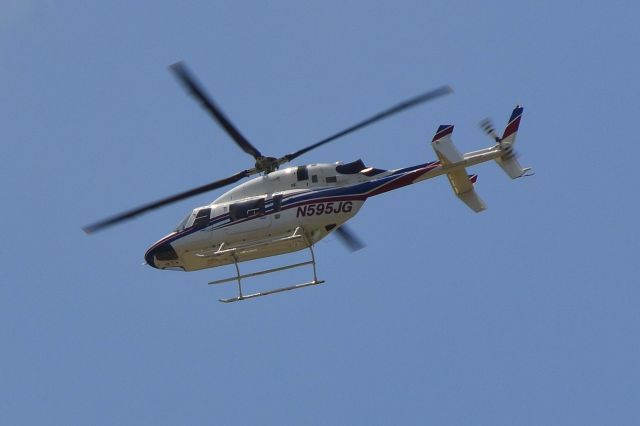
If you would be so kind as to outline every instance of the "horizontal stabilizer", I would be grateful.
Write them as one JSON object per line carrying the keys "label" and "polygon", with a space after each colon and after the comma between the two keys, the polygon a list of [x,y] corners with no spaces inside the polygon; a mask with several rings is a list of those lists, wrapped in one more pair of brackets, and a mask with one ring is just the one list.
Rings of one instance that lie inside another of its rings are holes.
{"label": "horizontal stabilizer", "polygon": [[482,200],[474,190],[473,185],[477,179],[477,175],[468,176],[464,169],[458,169],[460,170],[447,174],[447,177],[456,196],[475,212],[480,212],[486,209],[486,206]]}
{"label": "horizontal stabilizer", "polygon": [[[446,174],[453,190],[456,195],[460,199],[475,212],[479,212],[485,210],[486,206],[474,190],[473,185],[477,179],[477,175],[468,175],[465,168],[457,168]],[[445,166],[456,164],[464,161],[463,157],[453,143],[451,136],[453,131],[454,125],[440,125],[432,140],[432,146],[441,163]]]}
{"label": "horizontal stabilizer", "polygon": [[486,209],[486,206],[482,200],[477,194],[474,190],[468,192],[463,194],[458,194],[458,197],[469,207],[475,212],[478,213]]}

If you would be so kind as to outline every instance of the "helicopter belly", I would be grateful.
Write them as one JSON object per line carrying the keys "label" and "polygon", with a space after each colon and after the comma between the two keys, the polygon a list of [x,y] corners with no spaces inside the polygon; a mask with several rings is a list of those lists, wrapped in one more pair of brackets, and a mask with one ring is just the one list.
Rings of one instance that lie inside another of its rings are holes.
{"label": "helicopter belly", "polygon": [[311,200],[285,207],[282,210],[236,223],[232,222],[216,227],[210,227],[175,240],[171,244],[179,258],[172,265],[156,262],[156,266],[161,268],[179,265],[182,270],[189,271],[210,268],[298,251],[316,243],[356,214],[364,202],[363,200],[330,200]]}
{"label": "helicopter belly", "polygon": [[216,267],[241,262],[293,252],[304,249],[308,246],[303,234],[296,228],[289,232],[278,234],[272,234],[262,235],[263,238],[256,238],[245,241],[227,242],[218,243],[206,249],[185,251],[180,257],[185,271],[190,271]]}

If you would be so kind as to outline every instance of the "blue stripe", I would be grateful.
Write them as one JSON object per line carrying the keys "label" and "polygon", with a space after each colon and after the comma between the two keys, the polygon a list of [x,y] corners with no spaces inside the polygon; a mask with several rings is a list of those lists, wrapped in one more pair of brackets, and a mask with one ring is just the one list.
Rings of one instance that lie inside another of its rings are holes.
{"label": "blue stripe", "polygon": [[519,106],[516,106],[516,107],[513,111],[511,116],[509,120],[509,124],[510,123],[515,119],[522,114],[523,110],[523,107]]}

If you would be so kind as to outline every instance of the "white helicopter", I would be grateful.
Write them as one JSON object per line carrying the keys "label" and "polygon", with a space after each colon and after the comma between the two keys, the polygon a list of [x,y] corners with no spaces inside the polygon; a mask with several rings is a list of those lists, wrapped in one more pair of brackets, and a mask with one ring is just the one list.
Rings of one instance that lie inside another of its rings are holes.
{"label": "white helicopter", "polygon": [[[353,251],[361,248],[362,244],[343,224],[355,216],[368,198],[440,175],[446,174],[455,194],[476,213],[487,208],[472,187],[478,176],[468,174],[466,167],[495,160],[511,179],[532,175],[531,168],[523,168],[516,158],[513,149],[523,110],[521,106],[516,106],[501,137],[497,135],[488,119],[480,124],[495,141],[493,146],[461,155],[452,142],[453,125],[440,125],[431,141],[438,160],[423,164],[392,170],[368,167],[360,160],[349,163],[321,163],[278,169],[284,164],[324,144],[404,110],[452,92],[450,86],[444,86],[405,101],[318,142],[279,158],[265,156],[240,133],[199,85],[184,65],[180,61],[170,67],[182,83],[241,148],[256,159],[254,167],[228,177],[134,209],[82,228],[88,234],[168,204],[231,184],[253,175],[260,175],[231,189],[208,205],[193,209],[172,232],[152,245],[145,254],[146,263],[154,268],[171,270],[192,271],[234,264],[237,274],[230,278],[213,281],[208,284],[219,284],[236,281],[238,286],[238,296],[219,300],[226,303],[264,296],[323,283],[317,276],[313,245],[334,231]],[[313,279],[305,283],[249,294],[243,294],[242,279],[298,267],[312,265]],[[310,250],[311,260],[242,275],[238,263],[288,253],[304,249]]]}

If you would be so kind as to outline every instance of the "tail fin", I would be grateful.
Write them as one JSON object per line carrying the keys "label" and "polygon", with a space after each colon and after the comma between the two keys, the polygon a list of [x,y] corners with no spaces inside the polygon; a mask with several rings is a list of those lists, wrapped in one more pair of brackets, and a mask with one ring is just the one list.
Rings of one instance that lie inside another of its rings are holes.
{"label": "tail fin", "polygon": [[503,135],[499,142],[499,145],[503,152],[502,156],[496,159],[497,164],[498,163],[508,176],[514,179],[525,176],[530,172],[531,168],[523,168],[518,161],[515,153],[513,150],[524,107],[518,105],[514,109],[507,125],[504,130]]}
{"label": "tail fin", "polygon": [[505,127],[501,141],[503,143],[509,143],[512,147],[515,142],[523,111],[523,107],[518,105],[514,109],[506,127]]}
{"label": "tail fin", "polygon": [[451,137],[454,127],[453,125],[440,125],[432,140],[432,146],[440,160],[445,163],[455,163],[463,160],[463,157],[453,144]]}

